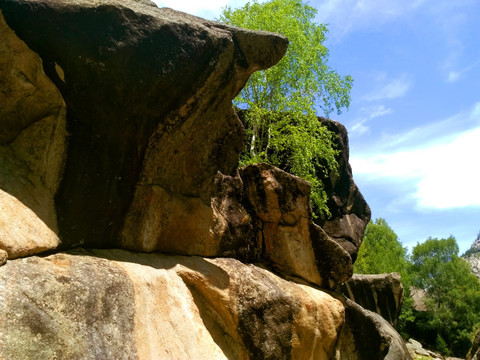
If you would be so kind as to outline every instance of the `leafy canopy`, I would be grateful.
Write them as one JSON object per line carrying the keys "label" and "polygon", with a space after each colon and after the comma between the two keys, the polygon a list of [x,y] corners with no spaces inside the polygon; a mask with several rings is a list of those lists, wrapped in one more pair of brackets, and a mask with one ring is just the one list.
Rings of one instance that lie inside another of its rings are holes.
{"label": "leafy canopy", "polygon": [[396,234],[388,225],[385,219],[380,218],[375,220],[374,224],[371,220],[368,224],[365,231],[363,241],[358,253],[357,259],[354,265],[354,271],[358,273],[371,274],[378,274],[383,273],[398,272],[402,275],[402,279],[405,280],[407,276],[407,250],[403,247]]}
{"label": "leafy canopy", "polygon": [[480,325],[480,283],[475,275],[471,272],[470,265],[458,255],[459,248],[454,237],[444,239],[429,238],[424,243],[416,245],[412,252],[411,277],[413,285],[426,291],[426,304],[428,309],[427,313],[417,313],[413,322],[409,325],[413,336],[422,339],[427,343],[436,345],[437,349],[463,357],[465,356],[472,343],[472,339],[475,331]]}
{"label": "leafy canopy", "polygon": [[314,207],[321,213],[327,214],[326,196],[318,177],[336,170],[338,165],[335,159],[337,151],[334,147],[335,136],[323,126],[316,116],[317,108],[327,115],[335,110],[340,113],[342,108],[348,108],[350,100],[350,92],[353,80],[350,76],[342,77],[327,66],[328,50],[324,45],[327,26],[314,22],[316,10],[299,0],[274,0],[263,3],[251,2],[238,9],[225,8],[219,19],[223,23],[255,30],[261,30],[281,33],[289,39],[289,47],[285,56],[277,65],[267,70],[254,73],[244,88],[234,101],[237,106],[248,110],[242,115],[247,135],[245,148],[241,156],[242,165],[260,162],[267,162],[304,178],[312,183],[312,200]]}
{"label": "leafy canopy", "polygon": [[[425,242],[415,245],[410,257],[399,241],[396,234],[388,225],[384,219],[377,219],[374,223],[370,221],[367,226],[354,268],[356,273],[370,273],[401,272],[405,293],[405,297],[398,323],[398,329],[405,338],[412,337],[431,347],[435,347],[439,351],[446,355],[452,354],[464,357],[472,343],[474,333],[480,326],[480,283],[475,275],[471,272],[469,264],[458,256],[459,248],[455,238],[451,236],[445,239],[428,238]],[[410,292],[410,286],[425,290],[425,304],[428,311],[416,311]]]}

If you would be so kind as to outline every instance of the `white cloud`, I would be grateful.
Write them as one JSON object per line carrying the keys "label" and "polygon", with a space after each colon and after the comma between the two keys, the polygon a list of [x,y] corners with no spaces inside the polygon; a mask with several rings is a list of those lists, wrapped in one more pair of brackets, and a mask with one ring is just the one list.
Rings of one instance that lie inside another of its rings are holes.
{"label": "white cloud", "polygon": [[368,119],[362,118],[361,118],[352,126],[350,127],[349,131],[349,135],[350,137],[355,136],[360,136],[368,132],[369,131],[369,127],[364,125]]}
{"label": "white cloud", "polygon": [[399,77],[392,80],[386,84],[366,95],[364,98],[367,101],[372,101],[388,99],[392,99],[399,98],[405,96],[408,91],[412,85],[412,81],[404,74]]}
{"label": "white cloud", "polygon": [[354,124],[349,127],[349,132],[350,136],[360,136],[364,134],[369,132],[369,127],[365,125],[368,121],[388,114],[392,113],[392,109],[387,108],[383,105],[377,105],[365,107],[360,109],[360,111],[364,116],[358,118],[354,120]]}
{"label": "white cloud", "polygon": [[459,80],[460,79],[465,77],[465,75],[480,64],[480,61],[474,63],[459,70],[452,70],[448,71],[447,80],[448,83],[453,83]]}
{"label": "white cloud", "polygon": [[448,73],[448,77],[447,82],[452,83],[457,81],[460,77],[461,73],[457,71],[451,71]]}
{"label": "white cloud", "polygon": [[383,105],[377,105],[375,106],[371,106],[364,108],[360,109],[364,112],[369,114],[369,119],[373,119],[379,117],[392,113],[392,109],[388,108]]}
{"label": "white cloud", "polygon": [[467,116],[476,120],[477,125],[469,130],[447,136],[429,143],[424,142],[423,146],[407,149],[387,152],[377,149],[378,153],[374,155],[362,155],[352,156],[350,161],[355,175],[362,177],[369,181],[377,181],[381,179],[386,183],[391,183],[393,187],[411,183],[415,189],[413,194],[404,194],[405,197],[413,197],[419,209],[442,209],[472,206],[480,206],[480,161],[480,148],[479,144],[480,134],[480,103],[476,103]]}

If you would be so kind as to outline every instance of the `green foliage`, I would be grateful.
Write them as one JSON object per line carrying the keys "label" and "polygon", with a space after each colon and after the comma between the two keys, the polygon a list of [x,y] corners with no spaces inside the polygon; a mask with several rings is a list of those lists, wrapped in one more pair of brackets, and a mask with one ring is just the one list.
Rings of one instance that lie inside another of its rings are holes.
{"label": "green foliage", "polygon": [[411,259],[412,265],[411,271],[414,275],[413,281],[413,285],[419,288],[426,290],[430,289],[432,285],[437,279],[439,272],[443,271],[442,266],[450,262],[453,258],[457,256],[459,249],[455,239],[451,236],[447,239],[436,239],[428,238],[424,243],[418,244],[413,248]]}
{"label": "green foliage", "polygon": [[410,334],[418,339],[435,346],[446,355],[450,351],[457,356],[464,357],[470,347],[474,332],[480,325],[480,283],[475,275],[471,272],[469,264],[458,256],[458,246],[453,236],[447,239],[427,239],[423,244],[417,244],[412,252],[412,263],[410,269],[412,285],[427,291],[426,303],[428,311],[424,313],[414,313],[414,321],[407,324]]}
{"label": "green foliage", "polygon": [[370,221],[365,231],[362,244],[360,247],[354,267],[354,273],[375,274],[397,272],[401,274],[405,294],[404,301],[398,321],[398,330],[406,339],[408,335],[405,330],[405,324],[415,320],[412,308],[413,301],[409,295],[410,284],[409,265],[407,251],[402,245],[397,236],[384,219],[380,218],[374,222]]}
{"label": "green foliage", "polygon": [[246,129],[247,137],[245,149],[241,156],[241,164],[267,162],[304,178],[312,183],[312,203],[320,213],[329,214],[326,205],[326,196],[321,183],[317,176],[318,169],[322,168],[324,173],[335,171],[338,166],[335,159],[334,135],[323,126],[315,114],[317,106],[327,115],[335,110],[340,113],[342,108],[348,108],[350,100],[350,92],[353,80],[350,76],[342,77],[327,66],[328,50],[323,44],[327,30],[326,25],[314,23],[316,10],[299,0],[273,0],[263,3],[251,2],[238,9],[225,8],[219,20],[228,24],[255,30],[262,30],[280,33],[288,37],[289,47],[285,56],[277,65],[267,70],[254,73],[244,88],[234,101],[238,107],[248,109],[243,119]]}
{"label": "green foliage", "polygon": [[374,274],[395,272],[399,272],[402,276],[403,281],[408,278],[407,269],[407,251],[402,245],[397,236],[384,219],[380,218],[374,222],[370,221],[366,228],[362,244],[358,253],[357,259],[354,265],[354,273]]}
{"label": "green foliage", "polygon": [[[398,324],[398,330],[405,338],[412,337],[422,342],[426,345],[434,348],[446,355],[453,354],[457,356],[464,357],[471,345],[475,331],[480,327],[480,283],[475,275],[471,272],[469,264],[458,256],[459,249],[454,236],[446,239],[434,239],[430,238],[414,247],[409,258],[406,253],[395,233],[383,219],[377,219],[374,223],[370,222],[367,226],[354,268],[354,272],[367,273],[400,272],[406,294]],[[413,300],[408,292],[411,285],[426,291],[426,297],[425,301],[428,311],[416,311],[413,307]]]}
{"label": "green foliage", "polygon": [[436,345],[437,350],[441,352],[444,356],[445,355],[449,356],[451,353],[447,345],[447,344],[440,334],[437,334]]}

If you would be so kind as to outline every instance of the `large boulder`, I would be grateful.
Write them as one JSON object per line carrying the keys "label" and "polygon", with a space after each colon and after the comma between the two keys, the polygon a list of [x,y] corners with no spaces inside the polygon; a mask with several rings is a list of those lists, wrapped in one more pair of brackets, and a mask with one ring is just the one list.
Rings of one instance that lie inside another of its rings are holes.
{"label": "large boulder", "polygon": [[0,7],[0,232],[0,248],[8,253],[9,258],[15,258],[56,248],[59,244],[57,217],[54,201],[54,197],[59,185],[65,157],[66,141],[66,131],[65,104],[61,95],[57,88],[44,72],[41,58],[28,47],[6,24]]}
{"label": "large boulder", "polygon": [[326,288],[331,288],[336,284],[347,280],[353,273],[352,261],[348,252],[326,234],[321,227],[313,223],[309,199],[311,187],[306,181],[267,164],[257,164],[240,169],[240,174],[245,184],[246,194],[256,220],[258,242],[261,247],[261,259],[266,262],[274,269],[284,274],[300,277],[310,282]]}
{"label": "large boulder", "polygon": [[[58,89],[48,91],[63,95],[67,109],[68,150],[59,188],[55,193],[55,208],[58,215],[58,227],[63,249],[79,245],[102,247],[121,246],[148,251],[171,248],[170,244],[163,246],[161,242],[174,232],[185,239],[172,250],[182,249],[186,252],[214,255],[211,249],[219,247],[221,235],[212,230],[216,220],[211,205],[216,174],[235,175],[242,140],[243,128],[232,107],[231,101],[255,70],[264,69],[276,63],[285,53],[288,41],[280,35],[236,29],[167,9],[159,9],[149,1],[127,1],[1,0],[0,7],[7,24],[23,42],[39,56],[46,74]],[[183,212],[188,208],[197,218],[210,221],[199,226],[178,226],[161,215],[170,212]],[[30,125],[19,113],[20,120],[11,115],[5,125],[11,128],[3,137],[8,141]],[[45,110],[37,110],[38,105],[22,108],[27,115],[37,120],[37,113],[62,113],[54,106],[47,106]],[[191,239],[201,236],[206,248],[198,250]],[[20,192],[17,197],[23,203],[27,193]],[[47,94],[38,88],[37,92],[46,98]],[[29,98],[31,104],[43,101]],[[16,116],[18,111],[14,108],[11,113]],[[150,205],[154,210],[142,210]],[[38,139],[28,138],[30,144]],[[157,219],[151,218],[158,211]]]}
{"label": "large boulder", "polygon": [[355,262],[359,248],[362,242],[364,231],[371,217],[371,211],[368,205],[353,179],[352,171],[349,161],[349,149],[348,136],[346,128],[338,122],[323,118],[319,118],[325,126],[337,136],[334,142],[339,152],[336,157],[339,167],[337,172],[331,172],[325,175],[321,172],[317,174],[321,179],[328,197],[327,205],[331,213],[331,217],[318,219],[317,222],[329,236],[342,246],[345,250],[349,252],[353,262]]}
{"label": "large boulder", "polygon": [[0,269],[0,345],[0,358],[5,359],[158,359],[333,359],[335,351],[335,345],[344,321],[344,309],[341,301],[317,289],[284,280],[269,271],[228,258],[209,259],[203,258],[133,253],[122,250],[79,250],[41,258],[36,256],[10,261]]}
{"label": "large boulder", "polygon": [[371,311],[365,309],[356,303],[349,299],[345,299],[344,303],[345,307],[345,325],[342,330],[337,346],[337,355],[336,360],[413,360],[402,338],[390,324],[381,316]]}
{"label": "large boulder", "polygon": [[[30,74],[18,68],[15,57],[29,58],[38,83],[33,93],[10,93],[5,102],[5,148],[0,161],[6,164],[0,171],[3,209],[0,247],[12,258],[55,249],[68,249],[76,246],[95,247],[118,247],[139,251],[206,256],[229,256],[250,262],[263,262],[278,271],[324,287],[331,287],[348,279],[352,273],[352,263],[370,212],[352,179],[348,161],[348,142],[345,129],[334,121],[322,120],[337,134],[339,171],[326,180],[326,189],[330,193],[332,217],[319,226],[313,223],[309,202],[310,185],[301,179],[264,165],[251,166],[237,171],[238,158],[243,142],[243,127],[230,103],[254,71],[274,65],[285,53],[288,41],[280,35],[234,28],[167,9],[159,9],[147,1],[133,1],[0,0],[8,56],[5,85],[13,89],[19,80],[10,73]],[[9,223],[12,212],[24,214]],[[23,103],[22,111],[9,105]],[[41,113],[47,120],[37,121]]]}
{"label": "large boulder", "polygon": [[403,301],[404,290],[401,281],[401,277],[399,273],[392,273],[388,274],[377,274],[373,275],[355,274],[347,281],[340,286],[340,291],[344,295],[364,308],[371,311],[375,312],[380,315],[389,322],[392,326],[396,325]]}

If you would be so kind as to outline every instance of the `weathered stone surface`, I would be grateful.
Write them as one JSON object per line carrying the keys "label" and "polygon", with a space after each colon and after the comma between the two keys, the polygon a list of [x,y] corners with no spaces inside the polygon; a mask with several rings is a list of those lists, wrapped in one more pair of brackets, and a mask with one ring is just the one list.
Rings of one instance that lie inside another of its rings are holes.
{"label": "weathered stone surface", "polygon": [[464,258],[470,265],[472,271],[480,280],[480,252],[476,252],[465,257]]}
{"label": "weathered stone surface", "polygon": [[422,359],[441,360],[464,360],[459,358],[451,357],[447,357],[445,358],[442,354],[423,348],[422,344],[414,339],[410,338],[406,344],[408,350],[413,359],[422,358]]}
{"label": "weathered stone surface", "polygon": [[480,330],[479,330],[476,335],[471,348],[468,353],[466,357],[466,360],[480,360]]}
{"label": "weathered stone surface", "polygon": [[[153,3],[132,1],[0,0],[0,7],[8,24],[25,43],[42,58],[45,71],[61,92],[67,105],[67,126],[69,134],[69,145],[63,179],[55,198],[60,232],[64,248],[81,244],[103,247],[146,243],[142,250],[162,248],[155,243],[165,238],[158,225],[150,226],[136,218],[137,210],[152,199],[153,205],[161,202],[163,211],[174,211],[186,207],[185,198],[192,198],[187,204],[198,207],[192,212],[203,219],[211,217],[210,206],[215,177],[219,171],[227,175],[235,175],[243,129],[232,108],[231,101],[254,71],[272,66],[284,55],[288,42],[284,37],[269,33],[253,32],[226,26],[167,9],[157,9]],[[197,235],[197,227],[188,226],[176,228],[186,242]],[[168,223],[161,226],[170,234]]]}
{"label": "weathered stone surface", "polygon": [[35,213],[16,198],[5,192],[0,189],[0,248],[6,251],[10,259],[33,254],[56,248],[59,242],[58,236],[43,222],[40,219]]}
{"label": "weathered stone surface", "polygon": [[428,311],[428,309],[426,303],[426,298],[427,294],[425,290],[424,289],[420,289],[412,286],[410,289],[411,297],[413,301],[412,306],[412,308],[416,311],[423,312]]}
{"label": "weathered stone surface", "polygon": [[327,205],[332,215],[327,219],[320,219],[317,221],[326,233],[348,251],[354,263],[363,238],[364,231],[371,217],[371,211],[363,196],[359,190],[353,179],[351,167],[349,163],[349,148],[347,130],[343,125],[335,121],[321,118],[322,122],[330,131],[334,132],[337,136],[336,144],[340,151],[337,160],[339,167],[338,174],[331,173],[327,178],[318,173],[322,180],[328,199]]}
{"label": "weathered stone surface", "polygon": [[345,299],[345,325],[342,330],[337,347],[337,354],[336,360],[404,360],[413,360],[403,340],[393,327],[381,316],[368,310],[363,309],[362,307],[349,299]]}
{"label": "weathered stone surface", "polygon": [[7,262],[8,258],[8,253],[4,250],[0,249],[0,266],[4,265]]}
{"label": "weathered stone surface", "polygon": [[262,249],[262,260],[281,273],[300,277],[310,282],[327,288],[346,280],[353,274],[352,265],[350,256],[344,249],[335,242],[318,226],[313,223],[309,200],[310,190],[310,184],[304,180],[267,164],[257,164],[240,169],[240,174],[245,184],[245,191],[254,213],[259,220],[257,237]]}
{"label": "weathered stone surface", "polygon": [[480,233],[470,248],[462,257],[470,264],[472,272],[480,279]]}
{"label": "weathered stone surface", "polygon": [[56,248],[59,243],[54,197],[60,182],[65,158],[65,104],[58,90],[44,72],[41,58],[29,49],[6,24],[0,8],[0,190],[0,249],[7,250],[10,259]]}
{"label": "weathered stone surface", "polygon": [[[346,136],[339,125],[334,125],[339,133],[339,146],[347,146],[339,157],[340,175],[330,186],[335,204],[333,222],[345,215],[349,220],[341,223],[357,235],[342,235],[325,222],[335,241],[321,228],[312,222],[308,197],[310,189],[307,183],[278,170],[252,167],[237,172],[238,155],[243,145],[243,128],[231,105],[231,100],[241,88],[252,72],[275,64],[285,52],[288,41],[282,36],[233,28],[166,9],[159,9],[147,2],[105,0],[96,2],[55,0],[0,0],[0,6],[9,26],[42,58],[45,71],[62,93],[68,108],[66,120],[69,134],[69,144],[64,173],[58,190],[59,171],[54,172],[55,184],[38,204],[45,204],[47,216],[41,216],[42,205],[37,209],[16,196],[35,212],[56,235],[59,231],[64,249],[80,245],[92,247],[121,247],[133,250],[207,256],[231,256],[247,261],[259,261],[273,266],[276,271],[299,277],[321,286],[331,287],[351,276],[353,251],[339,240],[347,237],[355,243],[368,209],[352,180],[348,164],[348,146]],[[268,204],[260,204],[254,193],[259,185],[268,196]],[[26,138],[24,148],[34,140]],[[258,172],[265,175],[258,184]],[[352,226],[353,215],[360,219]]]}
{"label": "weathered stone surface", "polygon": [[340,290],[347,297],[368,310],[375,312],[380,315],[389,322],[392,326],[396,326],[397,321],[399,316],[403,300],[404,291],[400,274],[395,273],[389,274],[381,274],[371,275],[355,274],[347,281],[341,285]]}
{"label": "weathered stone surface", "polygon": [[0,358],[17,359],[59,358],[68,359],[326,359],[334,358],[335,344],[344,320],[343,306],[340,301],[319,290],[284,280],[266,270],[228,258],[212,259],[132,253],[122,250],[83,250],[70,253],[61,253],[43,258],[35,257],[10,261],[0,269],[0,317]]}

